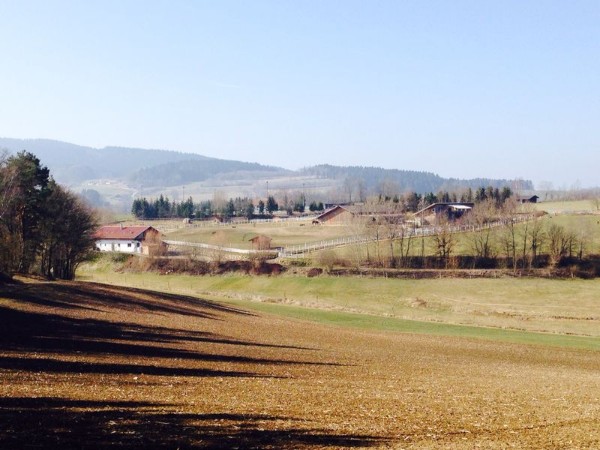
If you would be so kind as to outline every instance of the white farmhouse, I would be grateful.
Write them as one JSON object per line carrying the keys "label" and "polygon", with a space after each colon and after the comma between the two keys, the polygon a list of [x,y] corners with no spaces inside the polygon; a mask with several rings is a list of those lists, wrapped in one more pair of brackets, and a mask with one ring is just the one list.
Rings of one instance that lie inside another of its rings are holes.
{"label": "white farmhouse", "polygon": [[111,252],[136,253],[150,255],[160,248],[161,244],[161,235],[159,231],[150,226],[125,226],[120,225],[116,226],[104,226],[98,229],[94,235],[96,242],[96,249],[100,251]]}

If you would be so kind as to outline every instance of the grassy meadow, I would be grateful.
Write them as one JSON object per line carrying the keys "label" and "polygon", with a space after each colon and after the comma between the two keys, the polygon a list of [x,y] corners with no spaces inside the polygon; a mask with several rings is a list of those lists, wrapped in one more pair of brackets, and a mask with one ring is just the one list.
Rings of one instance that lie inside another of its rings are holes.
{"label": "grassy meadow", "polygon": [[558,200],[542,201],[536,204],[535,208],[540,211],[544,211],[550,213],[569,213],[578,212],[576,213],[585,212],[598,212],[595,201],[588,199],[583,200],[568,200],[564,201]]}
{"label": "grassy meadow", "polygon": [[[600,334],[600,280],[584,280],[578,279],[558,280],[531,278],[463,279],[446,278],[421,280],[324,276],[313,278],[297,275],[286,275],[274,277],[262,276],[227,275],[219,276],[161,275],[153,273],[117,273],[100,263],[83,267],[79,272],[79,279],[89,281],[204,297],[227,302],[248,308],[354,326],[381,329],[399,329],[416,326],[413,322],[422,322],[417,326],[421,331],[446,333],[448,325],[479,327],[479,331],[465,331],[466,334],[486,336],[488,329],[547,333],[551,335],[593,337],[594,346],[598,345]],[[451,333],[460,333],[468,328],[458,328]],[[538,340],[545,341],[548,335],[542,335]]]}

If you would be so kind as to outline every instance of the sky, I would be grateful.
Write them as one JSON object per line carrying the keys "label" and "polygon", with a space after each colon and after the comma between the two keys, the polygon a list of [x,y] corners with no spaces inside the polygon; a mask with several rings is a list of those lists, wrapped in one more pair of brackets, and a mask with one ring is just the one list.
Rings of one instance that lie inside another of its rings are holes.
{"label": "sky", "polygon": [[116,146],[167,149],[296,169],[317,164],[373,166],[433,172],[445,177],[525,178],[548,188],[600,186],[600,1],[502,0],[427,0],[272,0],[58,1],[0,0],[0,137],[54,139],[93,147]]}

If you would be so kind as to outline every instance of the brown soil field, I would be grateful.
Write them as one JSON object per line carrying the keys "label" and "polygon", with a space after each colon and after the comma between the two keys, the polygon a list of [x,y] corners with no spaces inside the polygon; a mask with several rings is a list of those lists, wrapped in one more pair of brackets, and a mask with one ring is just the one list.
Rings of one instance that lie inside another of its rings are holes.
{"label": "brown soil field", "polygon": [[0,287],[0,449],[32,448],[117,448],[121,449],[266,448],[426,448],[430,449],[515,448],[555,449],[600,448],[600,355],[593,351],[510,344],[482,340],[354,330],[254,313],[197,298],[85,283],[53,283],[29,281]]}

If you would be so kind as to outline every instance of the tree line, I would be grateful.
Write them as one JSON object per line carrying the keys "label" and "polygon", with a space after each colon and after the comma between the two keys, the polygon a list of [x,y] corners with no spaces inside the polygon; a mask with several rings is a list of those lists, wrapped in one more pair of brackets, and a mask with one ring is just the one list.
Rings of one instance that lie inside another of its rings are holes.
{"label": "tree line", "polygon": [[[161,194],[158,198],[149,200],[145,198],[135,199],[132,204],[131,213],[138,219],[192,218],[203,219],[214,217],[229,219],[235,217],[243,217],[249,219],[270,217],[275,211],[284,210],[290,215],[294,212],[304,212],[306,208],[303,196],[292,203],[281,203],[276,200],[274,196],[268,196],[266,202],[261,199],[255,205],[252,199],[245,197],[230,198],[227,202],[223,199],[201,201],[197,203],[190,197],[182,202],[171,201],[168,197]],[[322,202],[313,201],[309,206],[310,211],[322,211],[324,207]]]}
{"label": "tree line", "polygon": [[510,187],[506,186],[501,188],[490,186],[484,187],[480,187],[476,189],[468,188],[461,191],[451,191],[441,190],[436,193],[430,192],[424,194],[420,194],[416,192],[408,192],[402,195],[394,194],[395,195],[381,193],[376,199],[377,202],[392,202],[398,205],[401,212],[416,212],[426,207],[435,203],[472,203],[477,204],[489,201],[493,202],[498,207],[502,207],[506,202],[512,198],[514,194]]}
{"label": "tree line", "polygon": [[15,273],[39,274],[49,278],[73,279],[77,265],[87,257],[94,246],[93,233],[97,225],[93,212],[75,195],[56,183],[50,175],[49,169],[41,164],[39,159],[31,153],[23,151],[13,156],[4,155],[0,157],[0,273],[10,276]]}
{"label": "tree line", "polygon": [[[423,224],[420,219],[406,215],[404,202],[409,197],[402,197],[398,200],[373,199],[357,209],[354,218],[348,222],[350,232],[358,238],[370,238],[364,244],[351,247],[350,255],[351,263],[357,267],[364,264],[377,267],[412,268],[509,268],[515,271],[546,267],[556,268],[571,264],[580,268],[590,264],[593,259],[594,228],[583,218],[574,226],[567,227],[529,205],[521,205],[514,196],[507,196],[510,192],[485,188],[472,192],[474,205],[470,212],[455,220],[441,214],[430,224]],[[426,237],[418,229],[425,225],[429,227],[431,234]],[[593,274],[596,268],[586,268]]]}

